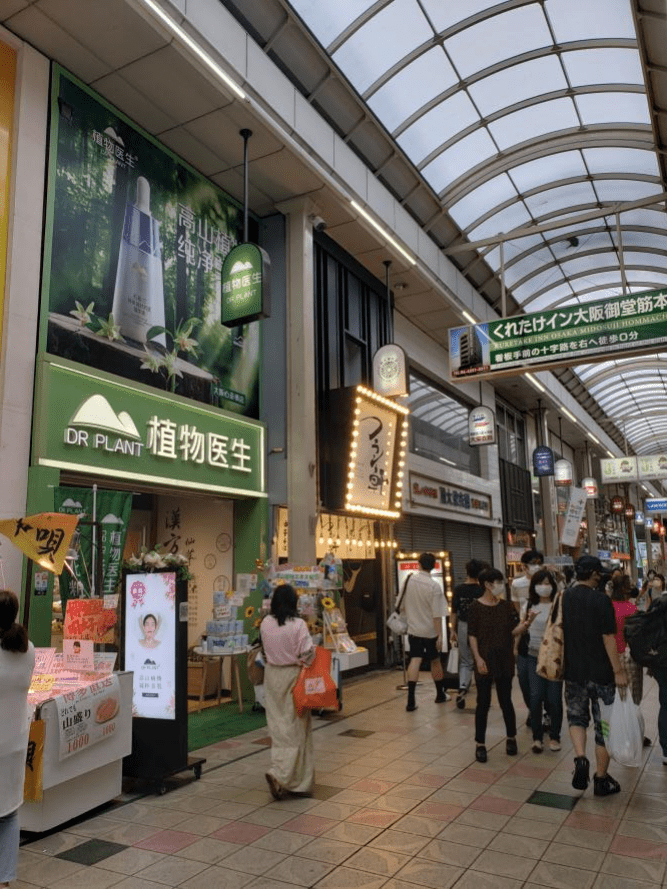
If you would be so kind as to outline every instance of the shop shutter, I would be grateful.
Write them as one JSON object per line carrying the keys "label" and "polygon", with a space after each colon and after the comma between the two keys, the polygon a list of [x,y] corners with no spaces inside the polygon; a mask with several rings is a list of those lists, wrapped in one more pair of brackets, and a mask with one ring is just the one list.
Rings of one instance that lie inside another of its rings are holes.
{"label": "shop shutter", "polygon": [[445,544],[443,548],[451,553],[451,567],[453,583],[458,584],[465,580],[465,565],[472,557],[492,564],[492,549],[491,532],[489,528],[460,523],[446,520],[445,525]]}

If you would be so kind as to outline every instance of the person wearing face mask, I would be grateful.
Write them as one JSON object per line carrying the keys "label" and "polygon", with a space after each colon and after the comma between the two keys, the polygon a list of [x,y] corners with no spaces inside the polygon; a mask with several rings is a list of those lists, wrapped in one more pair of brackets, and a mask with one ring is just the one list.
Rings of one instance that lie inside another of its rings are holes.
{"label": "person wearing face mask", "polygon": [[514,672],[514,638],[526,632],[533,618],[528,616],[523,622],[519,620],[518,611],[504,598],[505,588],[503,574],[495,568],[489,568],[479,573],[478,581],[483,590],[482,595],[471,603],[468,613],[468,637],[475,664],[475,680],[477,691],[475,722],[476,761],[486,762],[488,758],[485,739],[492,685],[494,684],[506,727],[506,754],[517,755],[516,728],[516,718],[511,695],[512,679]]}
{"label": "person wearing face mask", "polygon": [[[510,589],[511,598],[520,620],[526,616],[530,583],[533,576],[544,566],[544,554],[532,548],[521,555],[521,572],[512,582]],[[522,636],[518,641],[516,652],[516,663],[518,680],[524,702],[528,711],[526,722],[527,727],[531,725],[530,708],[530,685],[528,655],[528,637]]]}
{"label": "person wearing face mask", "polygon": [[594,778],[594,794],[600,797],[620,792],[620,784],[607,773],[610,759],[605,746],[601,723],[599,701],[607,705],[613,703],[617,687],[625,688],[629,682],[616,647],[616,618],[611,598],[598,588],[606,574],[598,557],[584,554],[575,564],[577,583],[565,592],[562,599],[564,658],[565,699],[570,735],[575,753],[572,787],[584,791],[589,783],[589,761],[586,755],[586,734],[592,717],[594,723],[596,770]]}
{"label": "person wearing face mask", "polygon": [[563,716],[562,693],[562,682],[547,680],[537,674],[537,660],[540,647],[551,609],[551,605],[558,588],[556,576],[548,570],[539,570],[531,579],[529,591],[529,612],[533,617],[528,632],[528,660],[531,697],[531,724],[533,736],[532,752],[542,754],[544,729],[543,720],[543,703],[549,714],[549,722],[550,750],[554,752],[561,750],[560,735]]}
{"label": "person wearing face mask", "polygon": [[659,573],[656,573],[653,578],[649,587],[649,592],[651,603],[652,603],[666,593],[666,583],[664,575]]}

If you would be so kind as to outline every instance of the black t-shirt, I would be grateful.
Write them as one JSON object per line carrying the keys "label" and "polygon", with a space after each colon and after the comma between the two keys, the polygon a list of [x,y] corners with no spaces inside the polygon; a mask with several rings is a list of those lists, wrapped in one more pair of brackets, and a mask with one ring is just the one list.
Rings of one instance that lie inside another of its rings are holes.
{"label": "black t-shirt", "polygon": [[457,616],[457,620],[467,621],[467,614],[471,603],[482,595],[482,589],[477,583],[463,583],[457,585],[454,589],[452,601],[452,610]]}
{"label": "black t-shirt", "polygon": [[614,673],[602,639],[603,635],[614,635],[616,631],[615,613],[611,600],[605,593],[582,584],[576,584],[563,593],[564,679],[581,683],[592,681],[599,684],[608,685],[614,684]]}

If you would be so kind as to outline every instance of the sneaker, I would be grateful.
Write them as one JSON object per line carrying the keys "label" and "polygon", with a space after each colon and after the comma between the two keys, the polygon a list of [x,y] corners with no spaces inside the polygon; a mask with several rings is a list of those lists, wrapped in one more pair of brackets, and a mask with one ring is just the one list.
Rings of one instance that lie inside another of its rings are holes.
{"label": "sneaker", "polygon": [[465,697],[467,693],[467,689],[464,688],[459,690],[456,697],[456,707],[459,709],[465,709]]}
{"label": "sneaker", "polygon": [[507,738],[506,743],[506,754],[512,756],[517,755],[518,751],[517,742],[515,738]]}
{"label": "sneaker", "polygon": [[549,743],[549,749],[553,752],[557,752],[561,750],[561,745],[560,741],[555,739],[551,739]]}
{"label": "sneaker", "polygon": [[415,702],[413,701],[408,701],[407,705],[406,706],[406,711],[411,712],[416,710],[417,706]]}
{"label": "sneaker", "polygon": [[541,754],[543,751],[543,742],[538,739],[534,739],[532,746],[532,752],[536,754]]}
{"label": "sneaker", "polygon": [[594,776],[594,795],[599,796],[606,796],[620,792],[621,788],[619,783],[608,774],[603,777]]}
{"label": "sneaker", "polygon": [[483,745],[477,745],[475,755],[476,760],[481,763],[487,762],[488,757],[486,747]]}
{"label": "sneaker", "polygon": [[650,738],[646,737],[644,737],[643,742],[643,747],[648,747],[652,746],[652,742]]}
{"label": "sneaker", "polygon": [[435,703],[441,703],[451,701],[451,696],[445,692],[443,693],[438,693],[435,699]]}
{"label": "sneaker", "polygon": [[579,756],[574,759],[575,767],[572,780],[572,787],[579,790],[585,790],[589,783],[589,770],[590,766],[588,758],[585,756]]}

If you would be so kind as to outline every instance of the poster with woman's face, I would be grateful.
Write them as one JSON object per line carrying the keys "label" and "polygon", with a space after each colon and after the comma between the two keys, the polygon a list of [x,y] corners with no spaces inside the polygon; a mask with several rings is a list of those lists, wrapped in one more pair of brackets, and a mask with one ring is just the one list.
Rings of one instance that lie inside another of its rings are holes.
{"label": "poster with woman's face", "polygon": [[128,575],[125,582],[125,669],[134,671],[133,690],[133,716],[149,718],[175,719],[175,591],[176,573],[149,573]]}

